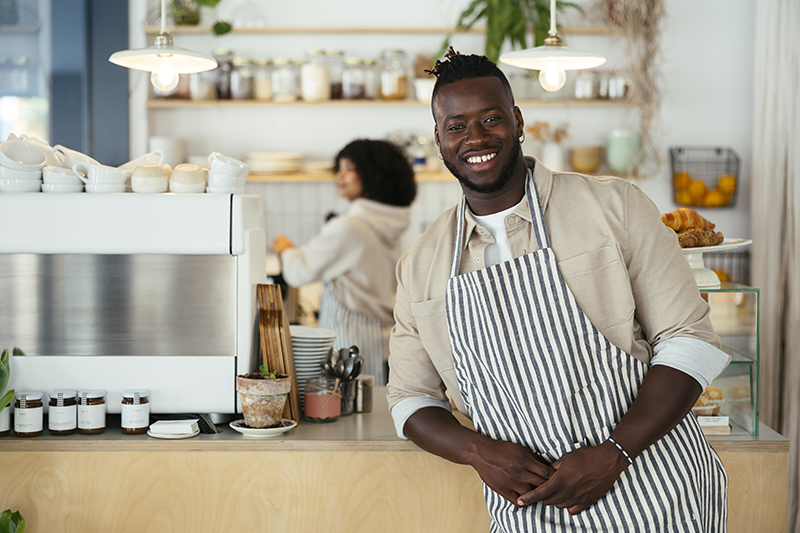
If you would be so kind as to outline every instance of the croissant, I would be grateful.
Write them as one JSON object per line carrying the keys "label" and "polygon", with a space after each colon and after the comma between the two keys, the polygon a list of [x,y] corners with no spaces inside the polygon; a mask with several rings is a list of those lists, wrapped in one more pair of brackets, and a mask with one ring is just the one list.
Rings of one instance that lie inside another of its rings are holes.
{"label": "croissant", "polygon": [[680,248],[691,248],[717,245],[723,242],[725,236],[720,232],[716,232],[712,230],[705,230],[698,228],[688,228],[677,232]]}
{"label": "croissant", "polygon": [[673,211],[661,215],[661,219],[664,224],[676,231],[689,228],[699,228],[705,230],[713,230],[715,225],[703,217],[693,209],[685,207],[681,207]]}

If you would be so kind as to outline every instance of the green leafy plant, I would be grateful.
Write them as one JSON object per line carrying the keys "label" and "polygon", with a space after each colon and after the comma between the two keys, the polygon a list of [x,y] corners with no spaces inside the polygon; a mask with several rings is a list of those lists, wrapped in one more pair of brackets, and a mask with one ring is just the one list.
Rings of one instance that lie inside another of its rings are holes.
{"label": "green leafy plant", "polygon": [[[499,59],[500,51],[505,41],[510,40],[512,47],[527,48],[527,33],[530,27],[534,35],[533,46],[542,46],[550,28],[550,0],[473,0],[460,15],[456,27],[456,33],[469,31],[478,21],[486,21],[486,36],[485,55],[496,64]],[[562,11],[567,8],[573,8],[582,12],[582,8],[575,3],[558,1],[557,8]],[[448,34],[436,56],[441,57],[450,45],[450,40],[453,34]]]}
{"label": "green leafy plant", "polygon": [[[5,349],[0,356],[0,393],[4,390],[8,383],[10,375],[9,353],[7,349]],[[11,401],[14,397],[14,390],[10,390],[0,398],[0,411],[2,411]]]}
{"label": "green leafy plant", "polygon": [[[197,25],[200,20],[200,13],[196,6],[201,6],[214,8],[219,4],[220,0],[173,0],[171,6],[171,15],[177,24],[182,25]],[[233,29],[230,23],[223,21],[216,21],[213,27],[213,32],[217,35],[221,35],[229,32]]]}
{"label": "green leafy plant", "polygon": [[270,372],[268,365],[264,364],[262,364],[258,367],[262,375],[263,374],[265,379],[276,379],[277,377],[277,373],[275,372]]}
{"label": "green leafy plant", "polygon": [[13,512],[9,509],[0,513],[0,533],[24,533],[25,527],[25,522],[24,518],[19,511]]}

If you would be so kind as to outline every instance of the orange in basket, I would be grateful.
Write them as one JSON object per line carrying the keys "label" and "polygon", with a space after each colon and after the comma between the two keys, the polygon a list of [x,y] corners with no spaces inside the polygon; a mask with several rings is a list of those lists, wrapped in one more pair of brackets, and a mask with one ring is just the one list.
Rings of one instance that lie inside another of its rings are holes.
{"label": "orange in basket", "polygon": [[737,181],[735,177],[729,174],[725,174],[718,179],[717,184],[717,189],[723,193],[732,194],[736,189],[737,185]]}
{"label": "orange in basket", "polygon": [[675,188],[679,190],[683,190],[687,189],[691,181],[691,177],[689,173],[681,171],[683,172],[675,172],[673,179],[673,184]]}
{"label": "orange in basket", "polygon": [[702,199],[706,193],[707,188],[704,182],[695,180],[693,180],[689,183],[688,190],[689,194],[691,195],[693,199],[698,200]]}
{"label": "orange in basket", "polygon": [[706,193],[706,194],[703,198],[703,205],[707,207],[720,207],[726,205],[730,202],[730,196],[716,189],[712,189]]}

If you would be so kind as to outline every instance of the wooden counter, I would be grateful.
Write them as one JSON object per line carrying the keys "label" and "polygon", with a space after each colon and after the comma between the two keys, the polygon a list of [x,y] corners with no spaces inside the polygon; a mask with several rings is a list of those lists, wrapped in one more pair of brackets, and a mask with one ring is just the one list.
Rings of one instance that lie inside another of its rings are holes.
{"label": "wooden counter", "polygon": [[[52,437],[45,431],[41,437],[25,439],[8,436],[0,438],[0,507],[20,510],[27,520],[27,533],[108,531],[113,532],[167,531],[306,532],[489,532],[489,521],[478,476],[470,467],[449,463],[397,438],[386,407],[385,388],[375,391],[373,412],[345,417],[332,424],[302,424],[276,439],[249,439],[220,424],[223,433],[182,440],[162,440],[121,434],[117,417],[109,417],[109,427],[103,435]],[[759,531],[782,532],[787,530],[789,441],[762,425],[759,436],[709,437],[729,473],[729,529],[730,533]]]}

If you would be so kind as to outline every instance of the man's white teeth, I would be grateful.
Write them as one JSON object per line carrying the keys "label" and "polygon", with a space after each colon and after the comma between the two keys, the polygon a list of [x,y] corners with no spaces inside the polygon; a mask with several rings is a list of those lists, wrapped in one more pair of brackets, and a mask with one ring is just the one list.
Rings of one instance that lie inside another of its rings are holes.
{"label": "man's white teeth", "polygon": [[485,162],[492,159],[496,156],[496,152],[491,154],[482,156],[471,157],[467,159],[468,163],[476,163]]}

